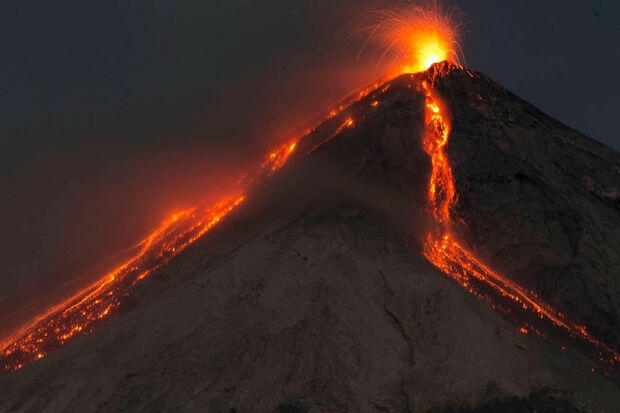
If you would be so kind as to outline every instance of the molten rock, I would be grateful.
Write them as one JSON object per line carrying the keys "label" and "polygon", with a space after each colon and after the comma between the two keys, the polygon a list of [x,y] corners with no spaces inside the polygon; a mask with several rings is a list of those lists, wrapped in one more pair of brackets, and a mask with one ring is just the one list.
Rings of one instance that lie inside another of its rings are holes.
{"label": "molten rock", "polygon": [[427,195],[431,163],[423,147],[426,98],[418,86],[422,80],[432,81],[453,115],[451,135],[446,149],[454,174],[456,193],[455,215],[463,218],[457,234],[489,264],[587,328],[613,350],[619,347],[620,284],[614,272],[620,265],[617,247],[620,243],[620,155],[552,120],[485,77],[443,63],[422,74],[401,77],[356,102],[314,130],[297,144],[296,152],[282,170],[246,196],[246,202],[195,244],[137,285],[118,318],[16,372],[0,376],[0,410],[21,412],[60,411],[323,411],[420,411],[457,402],[478,404],[509,395],[527,395],[531,387],[549,385],[574,391],[576,401],[598,411],[620,405],[617,373],[607,369],[585,351],[540,330],[537,335],[521,326],[521,319],[493,310],[497,303],[489,291],[474,296],[424,259],[421,240],[436,223],[428,214]]}

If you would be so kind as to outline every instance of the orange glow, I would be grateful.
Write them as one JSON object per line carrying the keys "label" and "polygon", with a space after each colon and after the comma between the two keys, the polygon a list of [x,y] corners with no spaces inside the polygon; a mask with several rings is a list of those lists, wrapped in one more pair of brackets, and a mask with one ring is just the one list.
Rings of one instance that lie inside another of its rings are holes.
{"label": "orange glow", "polygon": [[[223,197],[217,201],[173,214],[136,246],[136,251],[132,257],[102,277],[96,282],[45,312],[0,343],[0,370],[18,370],[28,363],[42,358],[51,351],[63,345],[76,336],[90,332],[117,311],[133,286],[167,263],[208,232],[245,201],[248,190],[262,179],[271,176],[282,168],[297,149],[301,137],[291,139],[268,153],[264,160],[250,176],[243,176],[238,182],[238,189],[231,190],[229,195]],[[377,89],[380,85],[376,84],[361,90],[329,113],[324,120],[340,116],[345,109]],[[342,123],[336,127],[328,140],[339,134],[346,128],[350,128],[356,124],[353,118],[343,116]]]}
{"label": "orange glow", "polygon": [[[540,300],[538,296],[498,273],[480,261],[475,254],[453,237],[452,232],[460,220],[451,215],[456,202],[456,191],[452,171],[445,148],[450,134],[450,121],[444,103],[427,81],[423,81],[420,86],[426,97],[425,132],[423,139],[423,146],[431,161],[431,174],[428,186],[428,208],[438,227],[427,234],[423,254],[435,266],[475,296],[484,299],[488,298],[475,288],[472,281],[478,281],[490,287],[502,297],[509,300],[524,310],[550,322],[567,333],[571,337],[577,337],[594,346],[597,350],[600,361],[611,366],[620,362],[620,355],[592,336],[584,326],[570,321],[560,312]],[[533,328],[520,327],[520,332],[527,335],[530,330],[547,339],[543,333]]]}
{"label": "orange glow", "polygon": [[442,102],[435,96],[433,91],[424,80],[422,87],[426,97],[425,128],[425,132],[423,140],[424,149],[431,158],[431,165],[432,165],[428,196],[430,205],[435,219],[442,224],[448,224],[450,221],[450,209],[454,201],[456,191],[452,174],[452,170],[450,166],[444,149],[448,142],[450,131],[450,124],[446,119],[441,109]]}
{"label": "orange glow", "polygon": [[42,358],[50,351],[65,343],[79,333],[90,331],[119,307],[123,299],[129,292],[129,288],[155,270],[168,262],[214,226],[229,213],[244,201],[243,194],[232,194],[213,204],[177,213],[164,222],[154,231],[138,244],[138,250],[131,258],[104,276],[98,281],[78,292],[68,299],[52,308],[18,331],[1,345],[0,370],[12,370],[21,368],[25,363]]}
{"label": "orange glow", "polygon": [[43,358],[46,354],[65,343],[80,333],[92,331],[103,319],[108,317],[118,309],[134,285],[171,260],[200,238],[245,201],[245,192],[262,176],[268,176],[278,171],[287,161],[297,147],[298,138],[286,143],[269,153],[254,175],[254,179],[242,183],[240,188],[214,202],[173,214],[136,246],[136,251],[133,256],[95,282],[49,310],[21,328],[0,344],[0,370],[14,370],[22,368],[25,363]]}
{"label": "orange glow", "polygon": [[[289,139],[271,151],[252,173],[240,179],[237,186],[219,200],[173,214],[136,246],[135,255],[90,285],[27,324],[0,345],[0,370],[18,370],[31,361],[40,359],[76,336],[90,332],[105,319],[116,313],[133,286],[167,263],[208,232],[242,204],[253,185],[281,170],[294,154],[303,146],[304,155],[311,153],[360,121],[364,115],[347,110],[351,105],[368,97],[367,109],[378,107],[385,93],[391,88],[391,83],[377,83],[352,95],[327,114],[323,120],[329,120],[329,131],[325,131],[322,141],[305,147],[300,137]],[[539,318],[547,320],[573,337],[578,337],[600,349],[600,360],[607,364],[620,363],[620,356],[589,334],[585,327],[569,320],[560,312],[543,302],[536,295],[491,269],[455,237],[457,227],[462,219],[453,215],[457,199],[455,183],[446,148],[449,142],[451,125],[448,108],[433,86],[431,76],[424,80],[411,75],[412,82],[425,97],[424,133],[421,144],[432,162],[427,197],[429,213],[437,227],[425,234],[423,252],[428,261],[475,296],[490,301],[484,293],[476,289],[475,283],[485,284],[502,297]],[[397,48],[395,57],[399,73],[423,71],[434,63],[447,59],[457,61],[457,36],[452,15],[442,13],[436,8],[414,8],[405,13],[386,14],[375,29],[386,26],[388,36],[394,36],[388,49]],[[529,322],[519,328],[521,333],[547,337]]]}
{"label": "orange glow", "polygon": [[286,143],[285,144],[271,152],[269,154],[267,158],[262,165],[262,169],[270,174],[275,172],[279,170],[287,161],[291,154],[295,151],[297,144],[297,140]]}
{"label": "orange glow", "polygon": [[454,63],[459,63],[460,47],[459,47],[461,20],[459,11],[455,8],[444,7],[442,2],[429,0],[410,4],[399,10],[384,10],[375,12],[362,16],[363,25],[361,32],[366,34],[366,43],[372,43],[382,52],[382,59],[387,59],[394,65],[393,74],[416,73],[429,69],[433,64],[448,60]]}

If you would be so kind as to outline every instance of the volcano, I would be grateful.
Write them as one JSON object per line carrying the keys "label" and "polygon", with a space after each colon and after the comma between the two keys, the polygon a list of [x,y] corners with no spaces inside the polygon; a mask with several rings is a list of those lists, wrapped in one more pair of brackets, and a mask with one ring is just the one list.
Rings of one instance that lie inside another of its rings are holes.
{"label": "volcano", "polygon": [[[620,155],[542,113],[484,75],[444,61],[417,75],[407,74],[363,90],[342,101],[317,127],[271,154],[244,191],[211,208],[200,226],[165,228],[142,247],[162,246],[119,270],[107,285],[125,276],[111,306],[100,300],[84,333],[65,322],[80,314],[56,308],[5,349],[1,361],[10,368],[0,376],[0,410],[17,412],[66,411],[212,411],[216,412],[283,411],[359,411],[414,412],[496,402],[508,396],[526,396],[533,387],[560,389],[570,392],[574,411],[615,411],[620,404],[620,279]],[[59,334],[37,361],[37,342],[59,328]],[[81,296],[70,303],[69,309],[87,313]]]}

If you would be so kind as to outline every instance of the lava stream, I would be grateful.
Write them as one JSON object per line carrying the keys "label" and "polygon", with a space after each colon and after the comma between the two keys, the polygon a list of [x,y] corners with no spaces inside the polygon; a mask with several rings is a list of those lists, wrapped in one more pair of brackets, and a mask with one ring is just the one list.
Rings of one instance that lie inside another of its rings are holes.
{"label": "lava stream", "polygon": [[[135,247],[137,251],[130,258],[95,282],[45,312],[23,326],[0,343],[0,371],[17,370],[22,368],[26,363],[40,359],[78,335],[90,332],[120,307],[125,297],[129,295],[134,285],[168,262],[205,234],[245,201],[247,192],[261,180],[272,175],[282,168],[296,150],[301,137],[296,137],[286,142],[269,153],[265,159],[252,174],[243,176],[238,182],[238,188],[230,190],[229,195],[223,196],[220,200],[174,214]],[[344,100],[338,107],[330,112],[321,122],[337,117],[352,104],[378,89],[379,83],[364,89]],[[329,140],[344,130],[354,125],[353,118],[344,118],[343,123],[330,134]]]}
{"label": "lava stream", "polygon": [[[239,180],[238,187],[218,201],[176,213],[138,244],[135,254],[124,263],[95,282],[44,313],[12,335],[0,345],[0,370],[18,370],[27,363],[41,358],[78,335],[92,331],[106,318],[115,313],[135,284],[168,262],[205,234],[245,201],[248,191],[262,179],[275,173],[285,165],[292,154],[299,150],[301,137],[290,140],[272,151],[254,173]],[[435,266],[479,298],[489,299],[483,292],[484,288],[491,289],[506,300],[529,314],[548,321],[572,337],[576,337],[596,347],[600,360],[610,366],[620,362],[620,355],[592,336],[584,326],[571,322],[564,315],[543,302],[535,295],[485,265],[472,252],[452,235],[460,218],[451,216],[456,200],[455,182],[446,149],[450,134],[450,123],[444,103],[433,87],[434,76],[425,76],[426,80],[418,80],[416,84],[425,97],[425,133],[423,137],[423,148],[430,158],[432,167],[428,187],[428,208],[438,228],[426,234],[423,255]],[[317,144],[304,149],[305,154],[310,153],[356,123],[353,118],[341,115],[351,105],[372,94],[368,100],[368,110],[377,106],[379,96],[387,92],[392,84],[375,84],[346,99],[322,121],[341,116],[324,139]],[[540,335],[545,336],[530,323],[526,327]],[[529,331],[523,326],[520,331]],[[365,116],[361,113],[357,121]]]}
{"label": "lava stream", "polygon": [[260,177],[273,174],[283,166],[295,149],[297,140],[285,144],[271,152],[250,181],[243,182],[238,190],[231,190],[229,194],[214,202],[176,213],[169,218],[136,246],[137,250],[130,258],[95,282],[50,309],[8,337],[0,346],[0,370],[18,370],[28,362],[42,358],[51,351],[61,346],[78,334],[92,331],[105,318],[111,315],[122,303],[133,285],[167,263],[219,223],[223,218],[245,201],[246,193],[250,186]]}
{"label": "lava stream", "polygon": [[[475,254],[454,238],[451,231],[459,220],[452,217],[451,212],[456,202],[456,190],[452,171],[445,148],[450,134],[450,122],[446,114],[445,105],[428,81],[421,81],[421,88],[425,95],[425,132],[422,146],[431,159],[431,174],[428,186],[428,207],[437,224],[437,229],[431,231],[427,234],[423,252],[426,258],[435,266],[476,296],[484,296],[471,285],[474,280],[481,282],[525,310],[547,320],[573,337],[577,337],[594,346],[600,361],[612,368],[616,363],[620,363],[620,355],[590,334],[584,326],[570,321],[560,312],[540,300],[536,295],[493,270],[478,259]],[[528,332],[523,326],[521,332]]]}
{"label": "lava stream", "polygon": [[164,222],[138,245],[138,251],[128,260],[104,276],[100,280],[85,288],[63,302],[55,306],[21,329],[2,344],[0,352],[0,370],[15,370],[21,368],[27,362],[41,358],[80,333],[89,332],[121,305],[123,298],[128,294],[130,287],[163,265],[208,231],[245,200],[243,194],[233,194],[207,206],[177,213]]}

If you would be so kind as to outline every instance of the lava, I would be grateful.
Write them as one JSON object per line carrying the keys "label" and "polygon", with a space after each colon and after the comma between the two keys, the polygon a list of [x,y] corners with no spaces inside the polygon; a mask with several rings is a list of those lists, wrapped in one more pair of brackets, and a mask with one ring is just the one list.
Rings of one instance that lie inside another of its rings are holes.
{"label": "lava", "polygon": [[[556,327],[568,333],[569,337],[577,337],[595,347],[600,361],[612,368],[616,363],[620,363],[620,355],[590,334],[584,326],[567,319],[565,315],[542,301],[535,293],[528,291],[508,278],[495,271],[485,264],[470,250],[455,238],[453,233],[461,219],[452,215],[456,202],[456,191],[453,175],[448,156],[445,150],[450,134],[451,125],[443,102],[428,80],[423,80],[420,85],[425,97],[425,133],[423,139],[423,147],[431,160],[431,173],[428,185],[428,208],[438,227],[427,234],[423,251],[424,255],[431,263],[474,295],[487,300],[487,297],[474,286],[474,281],[480,282],[525,311],[550,322]],[[528,334],[528,329],[524,326],[519,329],[524,334]],[[544,337],[546,336],[530,326],[531,330]]]}
{"label": "lava", "polygon": [[[439,67],[424,76],[411,78],[425,97],[425,132],[423,138],[423,147],[432,162],[427,196],[429,212],[437,227],[428,233],[424,242],[423,254],[431,263],[474,295],[487,301],[494,301],[483,290],[490,289],[522,310],[546,320],[572,337],[576,337],[595,347],[600,361],[611,366],[620,362],[620,355],[592,336],[583,325],[570,321],[560,312],[542,301],[534,292],[528,291],[483,263],[476,255],[454,236],[462,218],[451,215],[457,202],[457,193],[451,165],[445,149],[449,140],[451,128],[449,113],[444,102],[433,86],[436,76],[441,75]],[[397,75],[405,73],[413,74],[426,71],[434,64],[447,61],[459,68],[460,50],[459,43],[462,18],[457,8],[446,8],[441,1],[429,0],[407,5],[399,10],[373,12],[366,16],[366,24],[361,31],[367,33],[366,43],[373,41],[379,44],[383,59],[388,56],[393,65],[392,74]],[[524,335],[531,331],[546,338],[548,337],[530,323],[527,328],[523,325],[520,330]],[[500,308],[501,304],[495,303],[493,308]]]}
{"label": "lava", "polygon": [[441,1],[433,0],[427,0],[426,2],[408,3],[400,9],[395,9],[375,11],[362,16],[359,32],[365,35],[365,47],[369,45],[375,45],[381,54],[381,60],[387,59],[393,64],[392,75],[423,72],[436,63],[447,61],[458,63],[461,54],[459,46],[459,36],[462,18],[458,8],[445,7]]}
{"label": "lava", "polygon": [[450,224],[450,210],[456,195],[456,191],[451,168],[448,161],[447,155],[444,149],[448,142],[450,131],[450,124],[444,115],[443,104],[426,81],[422,81],[422,87],[426,99],[425,122],[426,130],[423,142],[424,149],[431,158],[432,167],[428,193],[429,201],[435,220],[442,224]]}
{"label": "lava", "polygon": [[[208,232],[245,201],[249,191],[256,183],[280,170],[300,147],[301,137],[296,137],[273,149],[252,174],[243,176],[238,182],[237,187],[219,200],[174,214],[137,245],[133,256],[95,282],[44,313],[7,338],[0,346],[0,370],[18,370],[27,363],[40,359],[76,336],[92,331],[105,319],[115,314],[134,285],[167,263]],[[535,293],[528,291],[486,265],[455,236],[461,219],[453,214],[457,200],[456,186],[446,149],[451,131],[451,123],[447,106],[434,88],[435,75],[412,76],[412,80],[425,98],[425,131],[422,141],[423,148],[431,160],[431,171],[428,187],[428,210],[437,225],[425,235],[423,253],[428,261],[475,296],[493,303],[493,308],[503,309],[501,304],[494,301],[485,291],[491,291],[533,318],[545,320],[572,337],[578,338],[596,348],[600,360],[611,368],[620,361],[620,355],[592,336],[583,325],[571,321],[563,314],[542,301]],[[385,35],[386,53],[392,53],[398,73],[417,73],[427,70],[431,65],[445,60],[458,61],[458,26],[454,14],[442,12],[435,3],[435,7],[427,8],[414,7],[405,11],[379,13],[380,19],[373,26],[369,38],[380,32]],[[359,120],[345,113],[348,107],[368,97],[368,109],[378,107],[380,95],[386,93],[391,86],[389,82],[381,81],[362,90],[343,101],[325,117],[323,121],[338,117],[333,128],[322,141],[307,148],[306,155],[333,139],[345,129],[353,127]],[[532,321],[518,330],[523,334],[533,333],[548,338]]]}
{"label": "lava", "polygon": [[232,191],[215,202],[209,202],[195,208],[177,212],[170,217],[136,246],[134,254],[123,263],[93,283],[47,311],[15,332],[0,345],[0,370],[16,370],[22,368],[26,363],[43,358],[48,353],[64,344],[75,336],[91,331],[120,307],[125,297],[130,293],[131,287],[168,262],[205,234],[245,201],[247,189],[260,177],[268,176],[278,171],[296,149],[297,138],[270,152],[253,176],[255,179],[242,182],[240,189]]}
{"label": "lava", "polygon": [[[18,370],[28,363],[40,359],[77,336],[90,332],[118,310],[134,285],[167,263],[208,232],[220,222],[231,212],[243,204],[250,189],[259,182],[280,170],[298,148],[298,144],[302,137],[294,137],[269,152],[263,161],[253,173],[243,176],[238,180],[237,187],[215,202],[207,202],[200,206],[173,214],[137,245],[132,256],[123,263],[71,297],[54,306],[12,334],[0,344],[0,371]],[[361,90],[345,100],[325,117],[321,122],[340,116],[345,109],[379,88],[378,83]],[[343,117],[342,121],[322,144],[336,136],[346,128],[352,127],[355,123],[352,117]]]}
{"label": "lava", "polygon": [[21,329],[0,346],[0,368],[4,370],[13,370],[21,368],[25,363],[42,358],[51,351],[64,344],[78,334],[92,331],[102,320],[110,315],[121,305],[131,286],[165,264],[212,228],[229,213],[243,202],[245,198],[243,194],[231,194],[212,204],[174,214],[138,244],[136,253],[128,260],[103,276],[100,280],[85,288],[61,303],[55,306]]}

